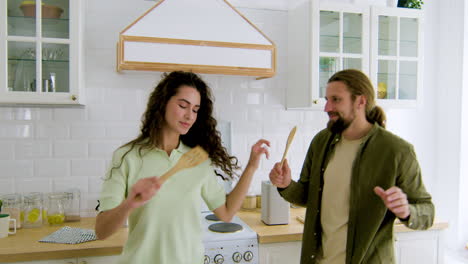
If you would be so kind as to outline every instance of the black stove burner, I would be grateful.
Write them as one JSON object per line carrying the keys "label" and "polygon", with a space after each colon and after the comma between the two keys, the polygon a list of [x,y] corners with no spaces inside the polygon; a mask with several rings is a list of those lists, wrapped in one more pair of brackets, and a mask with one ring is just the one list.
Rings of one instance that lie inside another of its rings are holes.
{"label": "black stove burner", "polygon": [[239,224],[233,223],[226,223],[222,222],[224,223],[218,223],[212,224],[207,228],[210,230],[214,232],[225,233],[231,233],[240,231],[244,228]]}
{"label": "black stove burner", "polygon": [[206,216],[205,219],[212,221],[220,221],[220,219],[214,214],[210,214]]}

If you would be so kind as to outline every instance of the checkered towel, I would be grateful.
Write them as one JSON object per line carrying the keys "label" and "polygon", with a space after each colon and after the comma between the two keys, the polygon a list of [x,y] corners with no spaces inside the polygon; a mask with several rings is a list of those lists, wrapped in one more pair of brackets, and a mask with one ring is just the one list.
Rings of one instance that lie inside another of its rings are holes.
{"label": "checkered towel", "polygon": [[94,230],[78,228],[73,228],[66,226],[45,237],[38,241],[41,242],[54,243],[73,244],[84,243],[82,242],[92,241],[97,239]]}

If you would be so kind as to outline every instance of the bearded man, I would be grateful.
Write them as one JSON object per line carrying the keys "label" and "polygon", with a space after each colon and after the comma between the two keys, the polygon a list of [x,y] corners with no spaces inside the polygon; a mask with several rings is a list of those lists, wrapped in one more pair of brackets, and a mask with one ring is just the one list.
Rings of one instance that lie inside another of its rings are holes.
{"label": "bearded man", "polygon": [[362,264],[395,263],[393,226],[396,217],[410,229],[426,229],[432,226],[434,218],[434,206],[422,180],[420,168],[412,145],[385,129],[385,112],[375,104],[375,91],[368,77],[358,70],[349,69],[335,73],[327,83],[325,112],[330,116],[327,128],[318,133],[311,141],[298,182],[291,180],[291,171],[287,161],[282,166],[277,162],[269,174],[271,182],[278,187],[279,194],[287,201],[307,208],[305,219],[301,257],[301,264]]}

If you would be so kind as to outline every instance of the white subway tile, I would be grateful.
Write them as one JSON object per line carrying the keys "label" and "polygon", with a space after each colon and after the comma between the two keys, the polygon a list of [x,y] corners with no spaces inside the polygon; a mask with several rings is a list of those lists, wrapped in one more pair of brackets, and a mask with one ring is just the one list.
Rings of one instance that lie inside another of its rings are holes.
{"label": "white subway tile", "polygon": [[216,110],[217,116],[219,116],[221,120],[240,121],[246,121],[248,113],[246,108],[245,106],[233,105],[225,105],[225,106],[217,108]]}
{"label": "white subway tile", "polygon": [[54,157],[59,158],[86,158],[87,156],[88,151],[86,141],[55,141],[53,147],[54,152],[53,153]]}
{"label": "white subway tile", "polygon": [[270,84],[271,80],[269,79],[265,79],[257,80],[253,79],[255,80],[250,80],[248,84],[248,87],[251,89],[259,90],[264,91],[265,89],[270,87],[272,85]]}
{"label": "white subway tile", "polygon": [[87,87],[85,87],[86,99],[86,104],[100,104],[104,103],[104,99],[103,101],[104,95],[104,89],[97,85],[91,85],[89,83]]}
{"label": "white subway tile", "polygon": [[0,124],[0,136],[3,138],[19,139],[22,138],[29,138],[33,137],[33,125],[31,124],[23,124],[16,122],[7,122]]}
{"label": "white subway tile", "polygon": [[90,178],[88,182],[89,182],[89,188],[88,186],[89,193],[99,194],[101,192],[103,181],[104,183],[103,177],[99,177],[101,178]]}
{"label": "white subway tile", "polygon": [[71,138],[74,139],[96,139],[105,138],[105,133],[106,129],[104,125],[102,124],[97,124],[81,123],[83,124],[78,124],[70,126]]}
{"label": "white subway tile", "polygon": [[17,120],[23,120],[27,121],[28,120],[33,120],[33,115],[36,113],[34,113],[36,110],[32,108],[15,108],[13,111],[14,119]]}
{"label": "white subway tile", "polygon": [[86,108],[55,108],[53,111],[54,120],[59,121],[64,121],[69,123],[73,122],[77,122],[86,120]]}
{"label": "white subway tile", "polygon": [[99,105],[87,105],[89,120],[94,121],[115,121],[122,120],[122,110],[120,105],[103,104]]}
{"label": "white subway tile", "polygon": [[17,179],[15,185],[16,183],[16,191],[19,193],[25,194],[31,192],[41,192],[45,193],[53,191],[52,190],[51,178],[23,178],[21,179]]}
{"label": "white subway tile", "polygon": [[34,173],[35,177],[40,177],[51,178],[58,177],[56,178],[66,177],[70,176],[70,161],[68,160],[63,160],[52,159],[48,160],[38,160],[34,161]]}
{"label": "white subway tile", "polygon": [[7,194],[15,193],[16,192],[14,178],[5,179],[1,178],[3,179],[0,179],[0,195]]}
{"label": "white subway tile", "polygon": [[113,153],[117,148],[121,146],[121,142],[119,141],[102,141],[98,142],[90,142],[88,143],[89,147],[89,157],[92,158],[111,158]]}
{"label": "white subway tile", "polygon": [[53,120],[53,109],[49,108],[38,108],[36,112],[35,120],[45,121],[49,121]]}
{"label": "white subway tile", "polygon": [[51,141],[47,140],[22,140],[20,141],[16,141],[15,148],[15,154],[16,152],[15,159],[25,160],[38,159],[51,158]]}
{"label": "white subway tile", "polygon": [[70,137],[69,127],[68,124],[64,123],[42,123],[38,122],[35,126],[36,138],[60,139],[65,139]]}
{"label": "white subway tile", "polygon": [[14,159],[15,155],[15,146],[14,141],[8,140],[10,141],[5,140],[1,140],[0,143],[0,160],[9,160]]}
{"label": "white subway tile", "polygon": [[[122,119],[126,122],[130,121],[131,122],[140,122],[143,115],[146,109],[146,102],[142,103],[141,103],[133,105],[122,105]],[[136,126],[139,127],[139,126],[140,125]]]}
{"label": "white subway tile", "polygon": [[263,104],[263,94],[261,93],[248,93],[246,99],[246,103],[249,105],[256,105]]}
{"label": "white subway tile", "polygon": [[121,125],[110,125],[106,126],[105,133],[107,139],[121,139],[130,141],[132,139],[136,138],[139,134],[139,126],[135,121],[135,124]]}
{"label": "white subway tile", "polygon": [[251,122],[259,122],[256,124],[262,124],[263,120],[264,122],[263,117],[264,109],[260,108],[252,108],[248,109],[248,121]]}
{"label": "white subway tile", "polygon": [[110,87],[104,89],[104,102],[109,104],[118,105],[136,105],[138,101],[137,100],[137,94],[133,89],[129,89],[126,87]]}
{"label": "white subway tile", "polygon": [[80,191],[80,193],[87,193],[88,191],[88,178],[86,177],[66,177],[62,178],[56,178],[52,179],[53,185],[53,191],[55,192],[59,192],[66,191],[72,188],[78,188]]}
{"label": "white subway tile", "polygon": [[13,109],[11,108],[0,108],[0,120],[13,120]]}
{"label": "white subway tile", "polygon": [[33,176],[33,162],[30,160],[0,160],[0,166],[1,170],[0,174],[0,178],[24,178]]}
{"label": "white subway tile", "polygon": [[249,82],[251,78],[252,77],[232,76],[222,76],[220,77],[219,78],[218,85],[215,89],[216,92],[222,91],[226,91],[239,92],[239,90],[247,90],[249,86]]}
{"label": "white subway tile", "polygon": [[105,174],[105,164],[104,166],[105,161],[103,160],[98,160],[84,159],[82,160],[71,160],[71,175],[74,176],[100,176]]}
{"label": "white subway tile", "polygon": [[285,111],[279,111],[279,120],[280,122],[284,122],[292,125],[296,125],[302,123],[303,117],[303,111],[289,111],[283,110]]}

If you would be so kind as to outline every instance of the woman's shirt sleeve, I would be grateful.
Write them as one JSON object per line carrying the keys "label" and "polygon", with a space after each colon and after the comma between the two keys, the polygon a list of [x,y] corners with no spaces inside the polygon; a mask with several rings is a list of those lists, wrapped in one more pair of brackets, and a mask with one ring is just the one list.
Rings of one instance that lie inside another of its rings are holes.
{"label": "woman's shirt sleeve", "polygon": [[126,159],[121,157],[126,153],[121,149],[119,149],[114,152],[113,156],[112,161],[108,169],[103,182],[99,200],[99,210],[100,212],[112,209],[116,207],[126,198],[127,194],[128,163]]}

